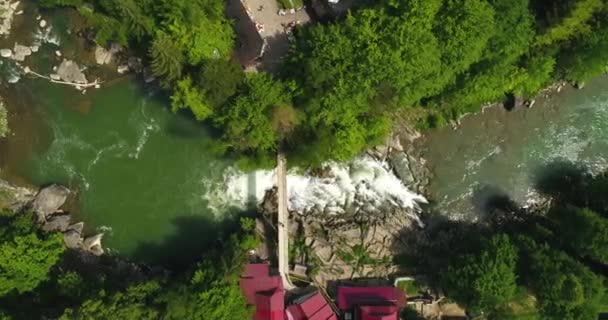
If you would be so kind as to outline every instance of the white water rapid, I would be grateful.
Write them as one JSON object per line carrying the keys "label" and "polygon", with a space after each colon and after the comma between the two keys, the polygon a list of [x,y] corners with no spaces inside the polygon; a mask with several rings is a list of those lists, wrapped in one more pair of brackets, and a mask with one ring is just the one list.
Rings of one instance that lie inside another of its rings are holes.
{"label": "white water rapid", "polygon": [[[315,211],[338,215],[350,211],[364,210],[369,213],[390,206],[419,211],[419,204],[428,202],[424,197],[409,190],[392,171],[387,163],[375,160],[368,156],[361,156],[346,164],[328,163],[329,171],[325,178],[315,177],[308,174],[298,174],[296,170],[290,170],[287,179],[289,203],[289,209],[301,213]],[[244,173],[232,168],[225,173],[223,182],[220,186],[208,187],[208,193],[204,196],[209,202],[209,206],[214,212],[219,212],[228,207],[243,209],[259,203],[263,200],[265,193],[275,185],[275,175],[273,170],[261,170],[249,173]]]}

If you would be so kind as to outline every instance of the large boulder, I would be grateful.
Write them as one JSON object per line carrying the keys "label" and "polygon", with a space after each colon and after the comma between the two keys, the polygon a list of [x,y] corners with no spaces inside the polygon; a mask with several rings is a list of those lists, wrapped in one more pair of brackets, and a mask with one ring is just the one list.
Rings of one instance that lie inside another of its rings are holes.
{"label": "large boulder", "polygon": [[30,47],[22,45],[15,43],[13,51],[14,51],[14,54],[12,55],[12,59],[19,61],[24,61],[26,57],[32,54]]}
{"label": "large boulder", "polygon": [[84,84],[88,83],[85,74],[81,71],[79,66],[76,62],[69,60],[64,60],[59,66],[56,73],[62,80],[71,83],[80,84]]}
{"label": "large boulder", "polygon": [[36,196],[33,202],[32,206],[35,213],[37,214],[39,222],[43,222],[46,221],[48,216],[58,211],[61,206],[65,203],[70,192],[69,189],[60,185],[54,184],[40,190]]}
{"label": "large boulder", "polygon": [[64,242],[67,248],[73,249],[77,249],[82,247],[83,243],[83,238],[82,238],[80,233],[74,230],[68,230],[68,231],[64,233]]}
{"label": "large boulder", "polygon": [[60,231],[62,232],[67,230],[70,224],[71,219],[70,215],[57,215],[50,217],[42,226],[42,230],[47,232],[56,231]]}
{"label": "large boulder", "polygon": [[112,44],[109,50],[103,47],[98,45],[95,50],[95,59],[97,64],[102,65],[109,64],[115,61],[116,57],[115,57],[121,50],[122,52],[122,48],[121,46],[116,44]]}
{"label": "large boulder", "polygon": [[86,238],[83,243],[83,249],[90,252],[95,255],[99,256],[103,254],[104,253],[101,242],[104,233],[100,233],[93,236],[89,237]]}

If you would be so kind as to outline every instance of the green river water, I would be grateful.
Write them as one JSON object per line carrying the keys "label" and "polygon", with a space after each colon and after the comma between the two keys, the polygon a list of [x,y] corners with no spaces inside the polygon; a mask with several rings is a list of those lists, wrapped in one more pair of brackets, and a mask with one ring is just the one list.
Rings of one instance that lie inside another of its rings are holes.
{"label": "green river water", "polygon": [[[11,104],[11,109],[17,116],[11,119],[11,125],[17,129],[7,154],[14,150],[16,155],[5,159],[6,171],[15,176],[23,177],[30,183],[41,185],[55,182],[64,184],[77,191],[78,197],[75,207],[90,228],[105,232],[104,245],[116,253],[155,260],[155,251],[164,255],[171,250],[185,250],[189,247],[197,248],[212,236],[216,220],[204,196],[214,183],[221,181],[223,172],[229,163],[212,155],[208,150],[209,133],[200,125],[188,117],[171,113],[166,102],[128,77],[83,95],[72,88],[50,84],[43,80],[26,80],[12,87],[18,99]],[[33,145],[22,150],[26,142]],[[26,141],[21,141],[20,136],[27,136]]]}

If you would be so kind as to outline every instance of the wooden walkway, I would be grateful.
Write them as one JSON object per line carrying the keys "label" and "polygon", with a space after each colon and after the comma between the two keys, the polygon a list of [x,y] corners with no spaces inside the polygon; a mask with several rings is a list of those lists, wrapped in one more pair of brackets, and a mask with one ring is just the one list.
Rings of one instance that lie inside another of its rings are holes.
{"label": "wooden walkway", "polygon": [[285,289],[289,290],[295,287],[291,282],[289,275],[289,230],[288,226],[289,222],[289,215],[287,203],[288,199],[287,186],[286,157],[280,152],[277,157],[277,165],[276,169],[278,205],[278,250],[277,254],[278,258],[279,272],[282,278]]}

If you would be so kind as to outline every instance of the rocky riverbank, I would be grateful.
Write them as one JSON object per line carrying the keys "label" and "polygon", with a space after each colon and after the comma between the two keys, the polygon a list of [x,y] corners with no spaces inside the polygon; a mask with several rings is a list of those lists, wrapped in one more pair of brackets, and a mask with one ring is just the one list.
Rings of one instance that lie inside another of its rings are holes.
{"label": "rocky riverbank", "polygon": [[[344,209],[342,213],[328,212],[318,208],[300,212],[294,210],[290,212],[289,234],[293,236],[290,245],[290,259],[295,272],[312,277],[315,282],[324,285],[329,281],[362,277],[387,277],[399,271],[394,264],[393,259],[400,247],[396,245],[403,233],[408,230],[421,228],[425,225],[420,218],[421,210],[418,206],[404,207],[396,199],[382,204],[370,203],[366,206],[358,206],[353,210]],[[368,150],[367,154],[394,173],[408,189],[424,195],[431,175],[423,160],[414,150],[413,142],[422,135],[410,128],[403,128],[385,140],[384,144]],[[260,206],[266,226],[257,229],[266,230],[266,238],[274,240],[273,220],[277,213],[276,190],[269,190]],[[321,176],[332,174],[330,169],[322,169],[310,174]],[[270,240],[262,251],[275,246]],[[355,202],[366,202],[370,199],[354,199]]]}
{"label": "rocky riverbank", "polygon": [[22,187],[15,186],[5,181],[0,180],[0,209],[7,209],[11,211],[15,214],[25,214],[25,212],[33,212],[41,229],[45,232],[58,232],[62,233],[66,247],[99,256],[104,253],[101,242],[103,234],[99,233],[91,236],[84,236],[84,222],[73,222],[70,213],[63,210],[62,209],[68,198],[72,193],[69,189],[63,186],[55,184],[45,187],[37,191]]}

